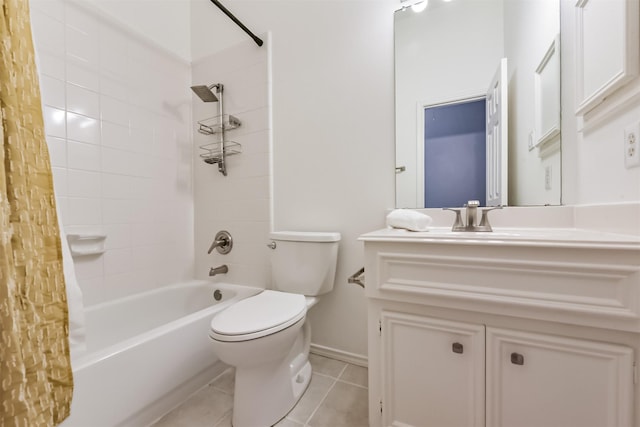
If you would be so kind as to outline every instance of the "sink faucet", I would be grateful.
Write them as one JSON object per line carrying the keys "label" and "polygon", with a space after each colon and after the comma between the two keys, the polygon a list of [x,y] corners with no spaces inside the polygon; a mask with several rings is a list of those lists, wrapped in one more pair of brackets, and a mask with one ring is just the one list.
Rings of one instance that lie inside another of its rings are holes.
{"label": "sink faucet", "polygon": [[209,275],[210,277],[214,276],[218,274],[224,274],[228,273],[228,266],[226,265],[222,265],[214,268],[212,267],[210,270]]}
{"label": "sink faucet", "polygon": [[477,223],[477,219],[479,204],[479,200],[470,200],[465,204],[466,210],[466,225],[462,220],[461,209],[443,208],[443,210],[450,210],[456,213],[456,217],[451,231],[482,232],[491,232],[492,230],[488,218],[488,212],[495,209],[501,209],[502,206],[493,207],[485,209],[481,209],[482,214],[481,215],[480,224]]}

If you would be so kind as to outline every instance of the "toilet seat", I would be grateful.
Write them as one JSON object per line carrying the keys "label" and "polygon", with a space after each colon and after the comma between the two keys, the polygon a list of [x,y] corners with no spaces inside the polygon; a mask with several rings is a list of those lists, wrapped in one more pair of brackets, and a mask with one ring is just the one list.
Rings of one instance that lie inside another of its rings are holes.
{"label": "toilet seat", "polygon": [[307,306],[304,295],[269,290],[265,290],[259,294],[242,300],[219,313],[211,320],[210,329],[210,337],[215,340],[229,342],[247,341],[276,333],[296,323],[305,317]]}

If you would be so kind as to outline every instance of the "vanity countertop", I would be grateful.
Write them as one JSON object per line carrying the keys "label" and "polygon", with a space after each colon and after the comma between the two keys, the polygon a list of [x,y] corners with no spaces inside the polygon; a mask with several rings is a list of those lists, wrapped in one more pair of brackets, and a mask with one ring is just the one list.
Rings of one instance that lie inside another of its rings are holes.
{"label": "vanity countertop", "polygon": [[624,249],[640,250],[640,236],[603,232],[585,229],[567,228],[519,228],[497,227],[491,232],[453,232],[450,227],[432,227],[427,232],[413,232],[408,230],[387,228],[378,230],[361,235],[359,240],[367,242],[429,243],[487,245],[506,245],[580,247],[602,247]]}

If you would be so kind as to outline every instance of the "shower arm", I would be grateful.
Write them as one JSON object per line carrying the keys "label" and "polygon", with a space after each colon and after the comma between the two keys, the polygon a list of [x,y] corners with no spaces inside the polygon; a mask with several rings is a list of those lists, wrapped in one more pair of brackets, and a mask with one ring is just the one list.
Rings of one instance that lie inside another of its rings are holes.
{"label": "shower arm", "polygon": [[227,9],[217,0],[210,0],[215,5],[235,23],[253,39],[255,43],[259,46],[263,46],[263,41],[259,38],[252,32],[239,20]]}

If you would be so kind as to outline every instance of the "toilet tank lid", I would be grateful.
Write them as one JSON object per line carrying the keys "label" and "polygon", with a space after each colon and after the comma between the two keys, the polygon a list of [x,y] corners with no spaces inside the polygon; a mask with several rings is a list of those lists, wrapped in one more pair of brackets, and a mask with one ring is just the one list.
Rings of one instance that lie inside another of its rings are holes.
{"label": "toilet tank lid", "polygon": [[294,241],[317,242],[335,242],[340,241],[341,237],[340,232],[313,232],[291,231],[280,231],[278,232],[271,232],[269,235],[270,239],[278,241]]}

